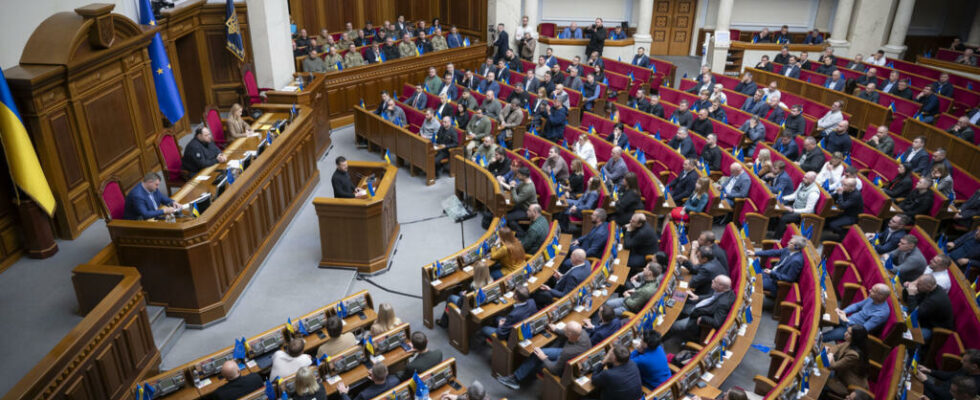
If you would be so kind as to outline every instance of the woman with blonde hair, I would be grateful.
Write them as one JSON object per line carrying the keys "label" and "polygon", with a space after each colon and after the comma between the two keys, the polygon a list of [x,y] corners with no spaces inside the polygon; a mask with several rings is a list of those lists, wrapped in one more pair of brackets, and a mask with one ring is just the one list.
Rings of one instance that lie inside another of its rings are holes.
{"label": "woman with blonde hair", "polygon": [[250,125],[242,118],[243,108],[240,104],[236,103],[231,106],[226,124],[227,124],[227,129],[231,137],[236,138],[241,138],[254,135]]}
{"label": "woman with blonde hair", "polygon": [[499,235],[500,245],[492,250],[489,258],[495,262],[494,267],[490,268],[490,275],[495,279],[499,279],[505,275],[518,270],[523,267],[525,255],[522,243],[516,237],[515,232],[505,225],[502,225],[499,230]]}
{"label": "woman with blonde hair", "polygon": [[301,400],[326,400],[327,396],[323,385],[316,381],[316,378],[313,371],[309,368],[301,368],[296,372],[295,387],[295,395],[292,399]]}
{"label": "woman with blonde hair", "polygon": [[[473,277],[468,287],[460,291],[456,294],[452,294],[448,296],[446,304],[447,309],[450,303],[460,307],[463,297],[469,293],[492,283],[494,280],[491,275],[489,264],[486,259],[481,259],[474,264]],[[440,326],[448,327],[448,313],[444,313],[437,322]],[[510,229],[505,226],[502,226],[501,229]],[[521,251],[523,252],[523,247],[519,246]]]}
{"label": "woman with blonde hair", "polygon": [[578,195],[584,193],[584,164],[580,158],[574,158],[570,164],[570,172],[568,180],[568,191],[573,195]]}
{"label": "woman with blonde hair", "polygon": [[773,168],[771,153],[769,149],[764,148],[759,150],[757,155],[753,164],[753,169],[756,175],[760,177],[763,177],[772,172]]}
{"label": "woman with blonde hair", "polygon": [[389,331],[402,323],[402,322],[395,314],[393,307],[388,303],[381,303],[378,307],[377,318],[372,327],[372,335],[376,326],[383,332]]}

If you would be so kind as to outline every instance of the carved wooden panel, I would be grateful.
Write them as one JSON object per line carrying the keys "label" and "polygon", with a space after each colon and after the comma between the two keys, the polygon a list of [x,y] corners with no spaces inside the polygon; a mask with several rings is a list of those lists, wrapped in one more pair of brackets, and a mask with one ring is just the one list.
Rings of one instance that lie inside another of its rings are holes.
{"label": "carved wooden panel", "polygon": [[115,85],[103,90],[101,94],[88,100],[83,103],[83,108],[86,115],[87,128],[91,135],[89,142],[94,152],[93,159],[100,171],[106,169],[114,162],[119,160],[129,152],[137,147],[132,134],[132,126],[126,93],[120,85]]}
{"label": "carved wooden panel", "polygon": [[157,119],[155,117],[156,113],[156,109],[150,106],[151,97],[147,87],[148,87],[145,76],[141,74],[132,78],[131,81],[134,94],[135,106],[139,124],[139,131],[143,138],[154,138],[157,131]]}
{"label": "carved wooden panel", "polygon": [[66,110],[62,109],[52,115],[48,121],[49,121],[53,143],[56,148],[57,157],[62,167],[62,173],[68,189],[71,189],[84,182],[85,177],[83,168],[78,158],[79,149],[75,141],[72,124],[68,117]]}

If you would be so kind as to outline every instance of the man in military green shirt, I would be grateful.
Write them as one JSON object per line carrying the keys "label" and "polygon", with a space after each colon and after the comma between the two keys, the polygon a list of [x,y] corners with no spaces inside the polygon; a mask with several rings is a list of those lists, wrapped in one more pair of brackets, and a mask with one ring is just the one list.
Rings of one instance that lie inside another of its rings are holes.
{"label": "man in military green shirt", "polygon": [[[337,42],[337,47],[344,49],[348,47],[349,45],[354,43],[352,38],[349,33],[345,32],[346,33],[342,33],[340,38]],[[356,38],[356,32],[355,34],[354,38],[355,36]]]}
{"label": "man in military green shirt", "polygon": [[467,126],[467,132],[466,137],[467,143],[466,148],[466,156],[467,158],[471,157],[474,149],[479,146],[483,138],[491,133],[491,121],[485,116],[480,108],[476,108],[472,117]]}
{"label": "man in military green shirt", "polygon": [[329,53],[325,58],[324,62],[327,68],[332,71],[336,71],[340,69],[343,64],[343,59],[337,52],[336,48],[330,48]]}
{"label": "man in military green shirt", "polygon": [[[533,204],[528,207],[526,214],[531,223],[527,230],[520,239],[526,253],[532,254],[540,248],[544,242],[549,232],[549,225],[546,218],[541,213],[541,207],[537,204]],[[508,226],[510,223],[510,214],[508,214]],[[531,189],[533,193],[533,184],[531,184]]]}
{"label": "man in military green shirt", "polygon": [[444,50],[448,49],[448,44],[445,38],[442,34],[441,28],[436,28],[433,35],[431,36],[430,40],[432,44],[433,51],[437,51]]}
{"label": "man in military green shirt", "polygon": [[357,37],[357,30],[353,28],[353,24],[351,22],[347,22],[345,25],[345,30],[342,34],[346,34],[348,39],[353,40],[353,38]]}
{"label": "man in military green shirt", "polygon": [[651,260],[642,271],[629,280],[630,288],[623,293],[623,297],[608,299],[606,305],[612,308],[617,316],[621,316],[624,311],[637,312],[646,304],[659,288],[663,271],[663,267],[654,260]]}
{"label": "man in military green shirt", "polygon": [[443,80],[439,78],[435,67],[429,67],[428,71],[428,75],[425,80],[424,85],[426,89],[429,93],[438,94],[441,90],[443,86]]}
{"label": "man in military green shirt", "polygon": [[478,105],[476,100],[471,94],[469,89],[463,89],[462,94],[461,92],[460,97],[457,101],[457,103],[462,104],[468,110],[474,110],[478,108]]}
{"label": "man in military green shirt", "polygon": [[481,141],[481,145],[476,148],[472,158],[474,162],[478,162],[482,159],[484,163],[488,163],[496,152],[498,145],[494,141],[493,135],[485,135]]}
{"label": "man in military green shirt", "polygon": [[414,56],[416,55],[417,50],[409,34],[404,34],[401,43],[398,45],[399,57],[402,58]]}
{"label": "man in military green shirt", "polygon": [[344,58],[344,63],[343,61],[344,68],[348,68],[360,66],[365,65],[365,61],[362,56],[360,52],[356,48],[356,47],[353,43],[348,46],[348,51]]}
{"label": "man in military green shirt", "polygon": [[306,58],[302,62],[303,72],[316,72],[325,73],[328,69],[326,64],[319,54],[316,49],[311,49]]}

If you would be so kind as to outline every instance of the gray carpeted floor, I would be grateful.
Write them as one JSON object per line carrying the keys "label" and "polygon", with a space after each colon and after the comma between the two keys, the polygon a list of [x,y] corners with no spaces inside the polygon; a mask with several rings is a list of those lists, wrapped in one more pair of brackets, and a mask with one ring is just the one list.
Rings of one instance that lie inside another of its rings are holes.
{"label": "gray carpeted floor", "polygon": [[[391,302],[400,318],[428,335],[433,346],[440,348],[446,357],[456,357],[464,384],[477,378],[487,386],[491,396],[518,399],[538,398],[537,381],[517,393],[496,383],[489,373],[489,350],[478,345],[464,357],[450,346],[442,328],[426,329],[421,322],[421,300],[383,290],[365,281],[356,280],[354,273],[346,270],[317,268],[320,251],[315,214],[311,205],[305,205],[299,212],[225,320],[203,330],[188,329],[164,358],[162,368],[168,368],[232,344],[233,338],[254,335],[284,321],[287,317],[298,316],[352,292],[369,289],[376,303]],[[73,327],[80,321],[70,279],[70,270],[91,257],[110,241],[104,224],[100,222],[87,229],[76,241],[59,241],[60,251],[55,257],[45,260],[22,259],[0,275],[0,318],[4,340],[0,341],[0,371],[0,393],[5,393]],[[406,169],[400,169],[397,183],[398,215],[402,237],[397,246],[389,272],[370,279],[375,283],[389,290],[420,295],[419,267],[456,251],[483,234],[477,218],[458,225],[442,214],[441,202],[453,193],[453,180],[444,177],[431,186],[425,186],[422,177],[410,177]],[[334,146],[318,164],[321,174],[321,181],[313,196],[332,196],[329,180],[334,170],[334,159],[341,154],[349,159],[379,161],[381,156],[353,147],[353,126],[348,126],[333,131]],[[736,386],[751,390],[753,376],[765,372],[769,361],[767,355],[752,348],[741,365],[725,383],[724,388]],[[662,57],[678,66],[677,81],[685,74],[697,74],[700,59],[693,57]],[[771,346],[776,324],[767,314],[754,343]]]}

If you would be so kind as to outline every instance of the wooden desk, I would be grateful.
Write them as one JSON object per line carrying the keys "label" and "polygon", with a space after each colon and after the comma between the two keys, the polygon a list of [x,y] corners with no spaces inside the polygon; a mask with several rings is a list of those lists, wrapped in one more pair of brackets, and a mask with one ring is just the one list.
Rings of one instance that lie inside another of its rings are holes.
{"label": "wooden desk", "polygon": [[[460,384],[457,380],[457,368],[454,357],[445,360],[433,367],[423,372],[418,373],[419,377],[424,381],[435,375],[448,370],[448,379],[444,384],[434,388],[430,387],[428,399],[441,399],[444,394],[460,395],[466,392],[466,387]],[[408,390],[412,399],[415,393],[413,380],[410,379],[401,383],[387,392],[374,398],[373,400],[388,400],[393,393],[397,393]]]}
{"label": "wooden desk", "polygon": [[312,200],[318,218],[321,247],[320,267],[355,267],[360,273],[374,273],[387,267],[388,260],[400,230],[400,226],[397,220],[397,209],[395,187],[397,167],[383,162],[348,161],[349,172],[353,180],[358,180],[360,188],[366,185],[368,177],[372,176],[376,177],[374,197],[369,194],[364,198],[344,199],[317,197]]}
{"label": "wooden desk", "polygon": [[[317,158],[321,157],[331,145],[331,129],[329,103],[327,99],[326,74],[320,73],[313,74],[307,73],[295,73],[295,80],[303,80],[302,91],[297,87],[295,91],[284,91],[274,90],[265,92],[267,102],[275,104],[293,104],[305,106],[312,110],[314,135],[316,144],[316,152]],[[297,86],[296,81],[289,86]]]}
{"label": "wooden desk", "polygon": [[454,154],[449,162],[451,174],[455,177],[455,190],[458,197],[468,196],[482,205],[495,216],[503,216],[511,208],[505,198],[509,199],[509,192],[504,192],[495,177],[485,168],[481,167],[476,163],[466,158],[461,154]]}
{"label": "wooden desk", "polygon": [[359,106],[354,106],[354,112],[355,136],[359,142],[363,141],[367,142],[369,150],[380,152],[383,156],[387,150],[394,165],[405,164],[412,176],[419,172],[425,175],[427,186],[435,183],[435,157],[437,150],[432,144],[430,140],[412,132],[405,128],[399,127],[368,110]]}
{"label": "wooden desk", "polygon": [[[135,266],[140,272],[150,303],[167,307],[168,315],[184,318],[190,326],[202,326],[222,319],[230,309],[300,206],[319,180],[312,126],[312,114],[307,107],[299,106],[297,118],[251,164],[200,217],[181,219],[176,222],[113,220],[108,225],[109,232],[115,246],[120,264]],[[231,143],[224,151],[233,158],[246,151],[255,150],[265,134],[263,126],[276,120],[288,118],[292,105],[260,105],[266,113],[252,125],[261,137],[240,138]],[[174,201],[185,202],[195,199],[199,194],[214,190],[212,180],[227,163],[223,163],[203,169],[197,176],[204,180],[193,179],[174,196]]]}

